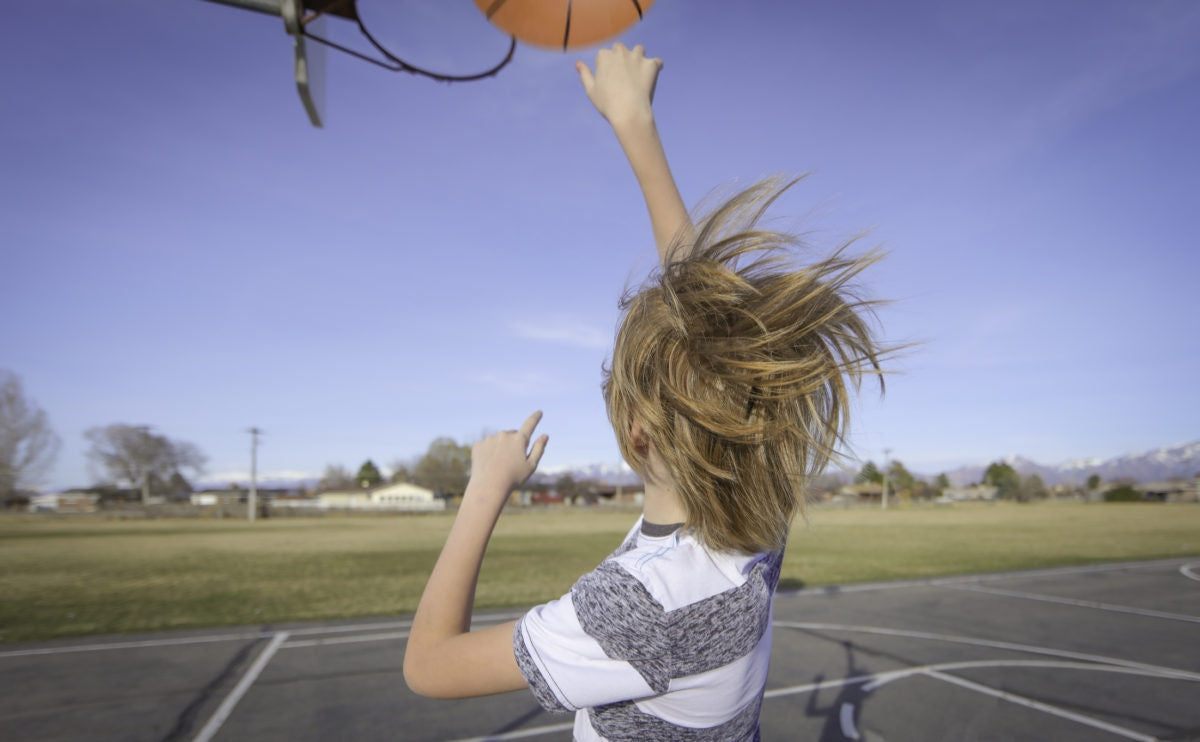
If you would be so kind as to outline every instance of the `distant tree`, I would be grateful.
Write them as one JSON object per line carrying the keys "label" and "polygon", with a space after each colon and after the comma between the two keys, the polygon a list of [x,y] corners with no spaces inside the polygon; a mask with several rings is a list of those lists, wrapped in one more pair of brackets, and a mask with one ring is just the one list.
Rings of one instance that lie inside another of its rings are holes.
{"label": "distant tree", "polygon": [[951,488],[951,483],[946,473],[942,472],[936,479],[936,483],[935,487],[939,494],[946,489]]}
{"label": "distant tree", "polygon": [[564,502],[574,502],[575,498],[583,493],[583,489],[580,483],[571,474],[567,473],[560,476],[556,479],[554,487],[559,496],[563,498]]}
{"label": "distant tree", "polygon": [[344,489],[350,488],[354,481],[349,474],[348,470],[341,465],[329,464],[326,467],[321,478],[318,483],[318,489],[325,491]]}
{"label": "distant tree", "polygon": [[1017,492],[1017,501],[1026,502],[1039,499],[1045,499],[1048,495],[1048,490],[1042,478],[1037,473],[1033,473],[1022,479]]}
{"label": "distant tree", "polygon": [[911,490],[911,496],[915,499],[925,500],[933,498],[939,495],[939,491],[934,488],[928,481],[921,479],[916,479]]}
{"label": "distant tree", "polygon": [[856,483],[882,483],[883,479],[883,474],[877,467],[873,461],[867,461],[855,478]]}
{"label": "distant tree", "polygon": [[368,488],[379,484],[382,480],[382,476],[373,461],[368,458],[361,466],[355,478],[355,483],[362,488]]}
{"label": "distant tree", "polygon": [[819,499],[831,497],[837,493],[841,487],[854,479],[854,472],[845,472],[834,470],[829,470],[811,480],[807,487],[808,494]]}
{"label": "distant tree", "polygon": [[113,482],[127,482],[132,487],[141,489],[141,501],[146,503],[154,484],[161,490],[173,475],[187,469],[199,474],[203,473],[207,457],[192,443],[172,440],[165,436],[151,432],[150,427],[145,425],[113,424],[102,427],[93,427],[85,432],[84,436],[91,444],[87,454],[90,459],[101,466]]}
{"label": "distant tree", "polygon": [[180,472],[176,471],[170,477],[163,485],[161,491],[166,495],[172,499],[186,499],[191,495],[194,490],[191,484]]}
{"label": "distant tree", "polygon": [[389,479],[393,483],[412,482],[412,464],[409,462],[397,460],[390,467],[392,471]]}
{"label": "distant tree", "polygon": [[464,444],[459,444],[449,437],[439,437],[430,443],[428,450],[417,462],[413,471],[413,479],[414,483],[432,490],[444,497],[452,497],[461,495],[465,489],[470,473],[470,460],[471,446]]}
{"label": "distant tree", "polygon": [[983,483],[997,488],[997,496],[1002,499],[1016,496],[1021,483],[1020,476],[1011,465],[1003,462],[993,462],[987,468],[984,475]]}
{"label": "distant tree", "polygon": [[914,492],[916,484],[916,479],[899,460],[893,460],[888,467],[888,474],[889,490],[898,494],[905,494],[912,496]]}
{"label": "distant tree", "polygon": [[1093,473],[1086,479],[1086,488],[1090,491],[1095,491],[1099,489],[1101,484],[1101,477],[1097,474]]}
{"label": "distant tree", "polygon": [[588,505],[595,505],[600,499],[601,483],[594,479],[589,479],[578,481],[578,491]]}
{"label": "distant tree", "polygon": [[19,376],[0,368],[0,504],[7,506],[17,500],[22,489],[31,489],[37,485],[56,459],[61,441],[51,427],[45,413],[33,400],[26,398]]}

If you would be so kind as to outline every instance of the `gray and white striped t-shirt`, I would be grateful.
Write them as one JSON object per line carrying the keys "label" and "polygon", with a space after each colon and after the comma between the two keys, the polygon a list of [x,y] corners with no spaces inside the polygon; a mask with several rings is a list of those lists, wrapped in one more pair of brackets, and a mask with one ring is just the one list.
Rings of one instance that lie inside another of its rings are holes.
{"label": "gray and white striped t-shirt", "polygon": [[566,596],[531,610],[518,622],[513,641],[519,666],[540,704],[551,711],[576,711],[575,740],[701,741],[757,740],[759,712],[767,675],[771,639],[770,614],[783,555],[711,551],[684,530],[657,535],[654,526],[639,519],[621,547],[591,572],[579,579]]}

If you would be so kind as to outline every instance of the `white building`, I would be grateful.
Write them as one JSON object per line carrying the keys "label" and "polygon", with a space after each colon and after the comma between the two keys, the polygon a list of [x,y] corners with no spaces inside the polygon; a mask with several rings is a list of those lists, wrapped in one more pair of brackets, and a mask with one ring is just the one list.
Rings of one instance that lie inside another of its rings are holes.
{"label": "white building", "polygon": [[950,487],[944,489],[939,502],[994,501],[998,492],[998,488],[990,485],[974,485],[965,487]]}
{"label": "white building", "polygon": [[96,511],[99,498],[96,494],[74,491],[33,495],[30,499],[29,512],[89,513]]}
{"label": "white building", "polygon": [[324,492],[316,496],[317,506],[321,509],[339,509],[385,511],[441,511],[445,509],[445,501],[437,498],[433,491],[410,483],[395,483],[368,489]]}

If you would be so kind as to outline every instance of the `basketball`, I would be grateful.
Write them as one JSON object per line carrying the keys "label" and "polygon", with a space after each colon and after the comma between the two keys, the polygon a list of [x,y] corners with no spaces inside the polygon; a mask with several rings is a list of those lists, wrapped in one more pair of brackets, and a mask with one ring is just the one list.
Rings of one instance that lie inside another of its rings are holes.
{"label": "basketball", "polygon": [[655,0],[475,0],[475,4],[487,17],[490,22],[525,44],[564,51],[599,44],[620,34],[639,21]]}

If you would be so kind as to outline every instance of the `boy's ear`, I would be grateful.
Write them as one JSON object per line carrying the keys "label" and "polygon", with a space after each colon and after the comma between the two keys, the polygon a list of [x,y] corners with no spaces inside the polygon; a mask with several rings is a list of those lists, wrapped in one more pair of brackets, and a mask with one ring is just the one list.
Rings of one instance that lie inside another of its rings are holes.
{"label": "boy's ear", "polygon": [[634,420],[630,427],[630,439],[638,453],[644,456],[648,454],[649,444],[649,439],[643,427],[639,421]]}

